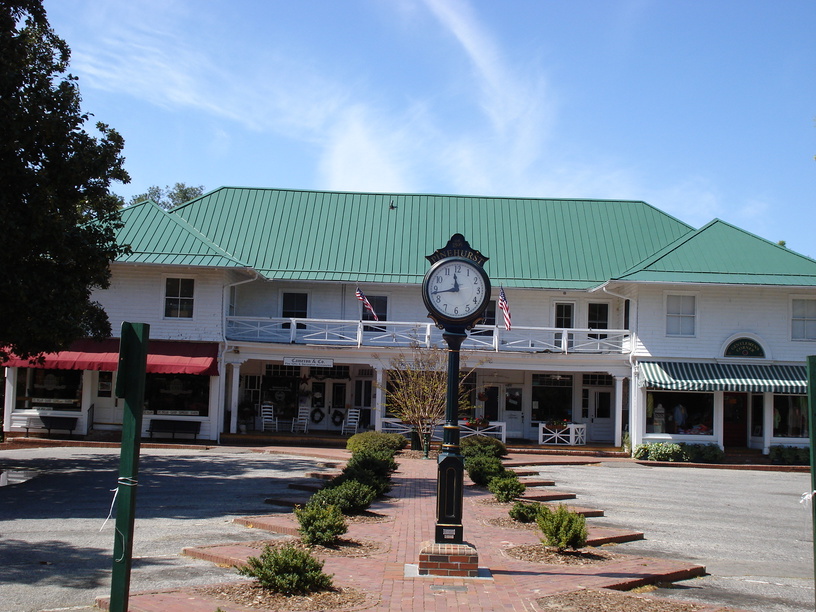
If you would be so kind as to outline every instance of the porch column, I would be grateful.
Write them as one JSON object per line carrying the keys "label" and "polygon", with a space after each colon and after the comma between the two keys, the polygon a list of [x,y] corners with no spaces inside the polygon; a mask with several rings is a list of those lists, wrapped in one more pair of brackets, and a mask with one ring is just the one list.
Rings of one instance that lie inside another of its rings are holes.
{"label": "porch column", "polygon": [[647,389],[633,384],[637,379],[633,376],[630,394],[630,437],[633,451],[639,445],[643,443],[646,423],[646,401]]}
{"label": "porch column", "polygon": [[613,419],[614,443],[615,447],[620,447],[622,444],[622,438],[621,429],[623,406],[623,381],[625,377],[619,376],[615,376],[615,406]]}
{"label": "porch column", "polygon": [[764,393],[763,396],[763,454],[768,455],[770,451],[771,439],[773,435],[774,425],[774,393]]}
{"label": "porch column", "polygon": [[4,409],[3,430],[7,432],[11,431],[12,423],[11,415],[16,402],[16,389],[18,368],[4,368],[5,372],[5,396]]}
{"label": "porch column", "polygon": [[374,425],[376,431],[382,431],[382,420],[384,416],[385,408],[385,393],[384,389],[386,382],[386,370],[381,364],[375,366],[376,377],[375,392],[375,409],[374,413],[375,419]]}
{"label": "porch column", "polygon": [[230,416],[229,433],[236,433],[238,420],[238,401],[240,382],[240,367],[243,362],[230,363],[231,368],[231,372],[229,388],[229,402]]}
{"label": "porch column", "polygon": [[96,387],[93,384],[93,371],[85,370],[82,374],[82,386],[80,402],[80,413],[84,418],[84,435],[88,435],[93,428],[93,424],[92,420],[94,416],[93,412],[90,408],[93,403],[93,393]]}

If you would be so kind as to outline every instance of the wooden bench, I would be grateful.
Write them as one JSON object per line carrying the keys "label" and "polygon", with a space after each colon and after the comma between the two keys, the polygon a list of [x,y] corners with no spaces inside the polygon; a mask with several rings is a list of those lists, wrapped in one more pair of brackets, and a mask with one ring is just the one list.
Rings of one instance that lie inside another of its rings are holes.
{"label": "wooden bench", "polygon": [[151,419],[149,424],[148,431],[152,440],[154,433],[170,433],[174,440],[177,433],[186,434],[192,434],[195,440],[200,432],[201,421],[190,421],[167,419]]}
{"label": "wooden bench", "polygon": [[69,436],[72,436],[73,432],[77,425],[78,417],[56,416],[40,415],[40,420],[42,421],[43,425],[48,431],[50,437],[52,429],[69,431]]}

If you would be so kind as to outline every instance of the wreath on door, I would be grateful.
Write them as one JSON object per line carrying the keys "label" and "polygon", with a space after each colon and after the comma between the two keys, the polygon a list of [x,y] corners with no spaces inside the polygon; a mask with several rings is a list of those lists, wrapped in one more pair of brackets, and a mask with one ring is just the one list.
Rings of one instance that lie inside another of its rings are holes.
{"label": "wreath on door", "polygon": [[332,414],[331,418],[334,425],[338,426],[342,425],[344,418],[344,413],[339,410],[335,409]]}
{"label": "wreath on door", "polygon": [[310,415],[311,421],[316,424],[322,421],[325,416],[325,414],[320,408],[316,408],[312,410]]}

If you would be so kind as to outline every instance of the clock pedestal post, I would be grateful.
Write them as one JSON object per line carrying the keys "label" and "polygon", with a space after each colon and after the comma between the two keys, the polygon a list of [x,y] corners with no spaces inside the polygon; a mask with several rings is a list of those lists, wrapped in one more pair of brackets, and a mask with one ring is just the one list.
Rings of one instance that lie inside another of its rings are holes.
{"label": "clock pedestal post", "polygon": [[464,466],[459,447],[460,432],[458,423],[460,348],[467,335],[463,329],[445,329],[443,337],[448,345],[448,361],[446,411],[442,450],[438,465],[437,498],[437,519],[434,542],[424,542],[421,547],[418,568],[419,575],[427,575],[457,577],[478,577],[478,555],[475,547],[464,541],[462,522]]}
{"label": "clock pedestal post", "polygon": [[463,476],[464,468],[459,446],[460,430],[458,424],[459,390],[460,348],[467,336],[463,329],[446,329],[443,337],[448,345],[448,360],[446,410],[442,449],[438,463],[437,518],[435,537],[436,543],[452,543],[461,544],[463,540],[462,515],[463,497]]}

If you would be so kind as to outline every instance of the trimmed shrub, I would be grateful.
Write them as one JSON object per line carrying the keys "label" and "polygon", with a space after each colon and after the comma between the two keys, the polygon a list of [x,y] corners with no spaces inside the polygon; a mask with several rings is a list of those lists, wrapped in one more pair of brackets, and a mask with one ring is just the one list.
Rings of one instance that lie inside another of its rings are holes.
{"label": "trimmed shrub", "polygon": [[651,444],[649,451],[649,460],[653,461],[672,462],[685,461],[685,455],[683,449],[679,444],[666,442],[662,442],[660,443]]}
{"label": "trimmed shrub", "polygon": [[773,463],[788,465],[806,465],[810,463],[810,452],[809,447],[803,447],[780,445],[775,445],[770,447],[769,458]]}
{"label": "trimmed shrub", "polygon": [[696,463],[721,463],[725,456],[724,451],[715,443],[707,444],[680,444],[683,450],[685,457],[683,460]]}
{"label": "trimmed shrub", "polygon": [[359,468],[371,471],[380,478],[389,479],[392,473],[396,471],[398,467],[398,463],[394,460],[393,453],[386,451],[361,450],[353,454],[347,463],[346,468],[351,469]]}
{"label": "trimmed shrub", "polygon": [[309,502],[304,508],[295,507],[294,511],[300,527],[299,533],[303,542],[310,545],[330,546],[335,544],[339,536],[347,532],[347,525],[343,515],[337,506],[314,503]]}
{"label": "trimmed shrub", "polygon": [[635,450],[633,454],[634,459],[667,462],[677,462],[688,461],[688,457],[683,445],[667,442],[652,443],[639,445]]}
{"label": "trimmed shrub", "polygon": [[633,458],[639,460],[649,460],[649,454],[650,444],[641,444],[636,446],[632,454]]}
{"label": "trimmed shrub", "polygon": [[393,455],[398,451],[406,447],[408,441],[403,435],[394,433],[386,433],[370,431],[356,434],[350,437],[347,442],[346,447],[353,454],[364,450],[379,451],[388,451]]}
{"label": "trimmed shrub", "polygon": [[278,548],[272,548],[266,544],[260,557],[248,557],[246,565],[237,570],[240,575],[256,578],[264,589],[287,595],[304,595],[333,588],[332,577],[322,572],[324,563],[316,559],[307,551],[289,544]]}
{"label": "trimmed shrub", "polygon": [[330,489],[339,486],[343,483],[349,481],[357,481],[374,489],[376,498],[381,497],[391,490],[391,483],[389,477],[382,477],[369,470],[359,466],[351,467],[347,465],[341,474],[331,480],[325,485],[324,489]]}
{"label": "trimmed shrub", "polygon": [[504,476],[507,471],[498,458],[488,455],[477,455],[465,458],[465,467],[471,480],[477,485],[486,487],[492,478]]}
{"label": "trimmed shrub", "polygon": [[634,449],[633,457],[638,460],[662,461],[671,462],[721,463],[725,456],[724,452],[716,443],[702,444],[690,444],[682,443],[678,444],[666,442],[640,444]]}
{"label": "trimmed shrub", "polygon": [[547,506],[540,506],[540,511],[536,519],[536,523],[544,536],[541,541],[546,545],[561,551],[567,548],[578,549],[586,545],[588,534],[586,524],[586,518],[582,515],[568,510],[562,503],[554,512]]}
{"label": "trimmed shrub", "polygon": [[531,523],[535,522],[540,511],[540,505],[535,503],[528,503],[517,501],[509,511],[509,516],[514,520],[523,523]]}
{"label": "trimmed shrub", "polygon": [[320,504],[326,506],[332,505],[338,507],[343,514],[359,513],[367,509],[376,497],[376,492],[373,487],[355,480],[348,480],[335,487],[325,488],[313,494],[309,501],[310,504]]}
{"label": "trimmed shrub", "polygon": [[506,445],[496,438],[488,436],[483,436],[473,435],[462,439],[460,442],[460,453],[464,458],[480,455],[486,455],[499,458],[507,455]]}
{"label": "trimmed shrub", "polygon": [[492,478],[488,483],[488,489],[495,497],[497,501],[504,503],[510,502],[523,494],[526,489],[526,485],[520,482],[518,476],[511,472],[506,472],[506,475]]}

